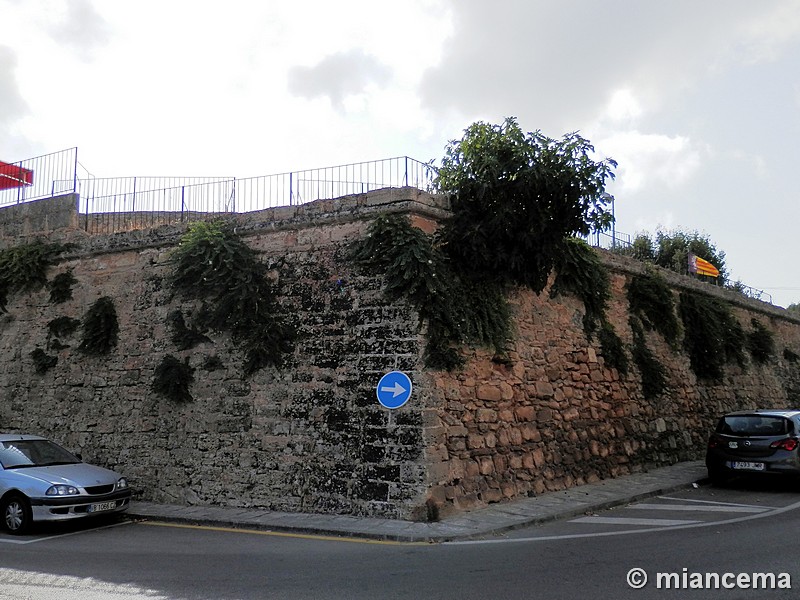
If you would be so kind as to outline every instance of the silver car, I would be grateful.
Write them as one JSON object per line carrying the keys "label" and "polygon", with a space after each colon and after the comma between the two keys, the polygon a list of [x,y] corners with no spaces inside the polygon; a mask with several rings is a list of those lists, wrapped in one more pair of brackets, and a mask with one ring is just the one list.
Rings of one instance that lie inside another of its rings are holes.
{"label": "silver car", "polygon": [[58,445],[42,437],[30,435],[0,434],[0,515],[4,529],[13,534],[23,534],[34,521],[60,521],[119,512],[128,509],[131,493],[126,478],[110,470],[84,463],[77,457]]}

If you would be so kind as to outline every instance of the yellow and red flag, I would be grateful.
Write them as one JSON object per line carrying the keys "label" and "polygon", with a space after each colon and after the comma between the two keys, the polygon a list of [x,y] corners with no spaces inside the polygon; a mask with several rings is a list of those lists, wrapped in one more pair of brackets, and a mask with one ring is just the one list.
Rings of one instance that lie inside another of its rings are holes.
{"label": "yellow and red flag", "polygon": [[704,275],[714,277],[719,277],[719,270],[711,263],[689,252],[688,257],[688,269],[690,273],[695,273],[699,275]]}

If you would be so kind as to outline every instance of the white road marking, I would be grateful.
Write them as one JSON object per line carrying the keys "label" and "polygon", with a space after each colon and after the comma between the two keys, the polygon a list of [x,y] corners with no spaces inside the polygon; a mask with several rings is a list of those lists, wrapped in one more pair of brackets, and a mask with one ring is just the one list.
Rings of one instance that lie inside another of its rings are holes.
{"label": "white road marking", "polygon": [[0,537],[0,543],[23,545],[31,544],[45,541],[58,539],[111,528],[133,523],[133,521],[123,521],[118,523],[76,531],[52,535],[45,537],[38,537],[30,539],[18,538],[4,535]]}
{"label": "white road marking", "polygon": [[535,537],[470,540],[442,542],[442,545],[474,545],[520,543],[527,543],[600,537],[606,537],[622,535],[634,535],[649,534],[658,532],[715,527],[749,521],[777,515],[800,508],[800,501],[787,506],[764,512],[720,521],[704,522],[668,527],[658,527],[577,534],[555,535]]}
{"label": "white road marking", "polygon": [[703,504],[715,505],[730,506],[753,507],[764,508],[769,510],[773,510],[779,507],[772,506],[758,505],[714,501],[695,499],[683,498],[664,496],[658,496],[658,499]]}
{"label": "white road marking", "polygon": [[691,524],[701,522],[696,520],[653,519],[615,517],[589,516],[567,521],[571,523],[592,524],[627,525],[648,526],[673,526]]}
{"label": "white road marking", "polygon": [[626,509],[660,510],[701,512],[720,512],[743,513],[756,513],[765,512],[771,509],[762,507],[746,506],[707,505],[687,505],[646,503],[625,506]]}

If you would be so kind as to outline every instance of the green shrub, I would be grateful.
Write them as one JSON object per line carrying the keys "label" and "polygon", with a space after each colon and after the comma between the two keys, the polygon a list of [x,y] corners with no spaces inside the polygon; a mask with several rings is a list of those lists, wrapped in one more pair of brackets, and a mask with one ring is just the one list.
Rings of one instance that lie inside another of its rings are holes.
{"label": "green shrub", "polygon": [[194,380],[194,369],[188,365],[188,358],[183,362],[171,355],[166,355],[155,369],[152,387],[153,391],[167,398],[177,402],[188,402],[194,400],[189,389]]}
{"label": "green shrub", "polygon": [[88,354],[101,355],[108,354],[117,345],[119,329],[117,316],[113,300],[109,297],[100,297],[88,310],[83,320],[83,335],[79,350]]}

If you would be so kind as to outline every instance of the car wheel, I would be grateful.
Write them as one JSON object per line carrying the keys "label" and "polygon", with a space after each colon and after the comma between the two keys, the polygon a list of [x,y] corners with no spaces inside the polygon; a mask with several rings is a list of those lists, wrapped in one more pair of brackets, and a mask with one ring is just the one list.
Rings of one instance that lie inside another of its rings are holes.
{"label": "car wheel", "polygon": [[12,534],[17,535],[23,534],[30,526],[32,519],[31,507],[29,502],[24,496],[15,494],[3,500],[0,506],[0,511],[2,514],[2,524],[7,531]]}

